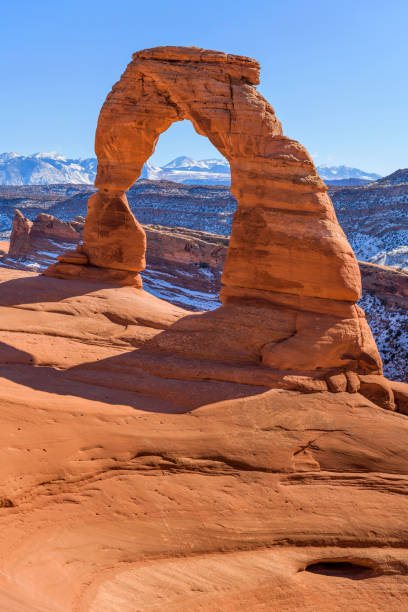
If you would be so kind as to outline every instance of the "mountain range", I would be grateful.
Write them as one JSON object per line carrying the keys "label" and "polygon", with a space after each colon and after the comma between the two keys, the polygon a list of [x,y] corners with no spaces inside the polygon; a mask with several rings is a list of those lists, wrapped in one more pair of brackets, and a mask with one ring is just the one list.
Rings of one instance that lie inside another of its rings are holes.
{"label": "mountain range", "polygon": [[[70,183],[75,184],[93,184],[96,174],[97,162],[96,158],[73,159],[54,153],[38,153],[28,156],[24,156],[17,153],[2,153],[0,157],[0,185],[38,185]],[[159,180],[167,180],[188,185],[196,184],[207,185],[230,185],[230,170],[229,163],[224,159],[213,159],[195,160],[189,157],[182,156],[176,158],[163,166],[158,166],[147,161],[143,168],[140,179]],[[335,166],[321,165],[316,168],[323,180],[332,185],[361,185],[381,178],[379,174],[365,172],[359,169],[346,166]]]}
{"label": "mountain range", "polygon": [[96,173],[97,162],[96,158],[80,159],[70,159],[54,153],[38,153],[28,156],[24,156],[14,152],[0,154],[0,185],[38,185],[64,183],[87,184],[93,184]]}

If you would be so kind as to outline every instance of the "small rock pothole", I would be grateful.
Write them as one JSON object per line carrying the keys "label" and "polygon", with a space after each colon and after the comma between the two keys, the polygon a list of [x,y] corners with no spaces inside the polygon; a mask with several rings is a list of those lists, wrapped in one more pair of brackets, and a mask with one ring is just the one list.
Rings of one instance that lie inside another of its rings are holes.
{"label": "small rock pothole", "polygon": [[323,560],[308,564],[303,571],[315,574],[331,577],[347,578],[353,580],[361,580],[373,577],[377,574],[376,573],[373,568],[367,564],[356,562],[335,560],[337,561]]}

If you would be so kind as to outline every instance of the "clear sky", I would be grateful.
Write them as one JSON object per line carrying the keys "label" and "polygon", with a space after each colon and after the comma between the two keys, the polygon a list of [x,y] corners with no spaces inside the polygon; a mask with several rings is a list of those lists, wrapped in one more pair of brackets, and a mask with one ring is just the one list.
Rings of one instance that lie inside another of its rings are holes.
{"label": "clear sky", "polygon": [[[73,157],[93,155],[94,132],[100,107],[113,84],[120,76],[134,51],[160,45],[191,45],[254,57],[261,63],[261,85],[257,88],[270,101],[283,125],[285,134],[300,141],[314,157],[316,164],[348,165],[383,174],[408,166],[407,150],[408,134],[408,90],[407,69],[408,47],[408,0],[205,0],[201,1],[131,0],[21,0],[1,4],[0,95],[0,151],[14,151],[25,154],[41,151],[54,151]],[[207,139],[197,136],[188,121],[173,126],[160,139],[152,161],[161,165],[182,153],[197,158],[219,156]]]}

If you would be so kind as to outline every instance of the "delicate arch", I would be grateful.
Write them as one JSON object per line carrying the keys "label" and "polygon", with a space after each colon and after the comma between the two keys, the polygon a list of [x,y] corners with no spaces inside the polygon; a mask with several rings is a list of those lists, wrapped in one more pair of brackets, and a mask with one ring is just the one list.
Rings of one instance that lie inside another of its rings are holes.
{"label": "delicate arch", "polygon": [[[96,152],[98,159],[98,172],[95,184],[103,194],[108,206],[97,196],[88,216],[85,234],[85,248],[92,264],[102,266],[139,271],[143,268],[143,233],[128,218],[123,194],[138,178],[145,162],[152,154],[159,136],[175,121],[190,119],[198,133],[206,136],[229,162],[231,169],[231,189],[239,204],[233,221],[231,241],[223,276],[223,296],[227,296],[229,286],[234,294],[242,290],[274,291],[307,296],[355,301],[360,295],[360,276],[354,254],[337,222],[331,202],[307,152],[300,144],[283,136],[281,126],[271,106],[253,86],[258,83],[259,65],[252,59],[193,48],[166,48],[138,51],[101,109],[96,135]],[[128,234],[134,231],[140,244],[140,254],[136,257],[134,239],[112,234],[112,215],[118,231],[121,219],[128,227]],[[101,244],[107,239],[115,242],[115,252]],[[109,235],[104,235],[104,212]]]}
{"label": "delicate arch", "polygon": [[159,136],[175,121],[190,119],[199,134],[206,136],[229,162],[231,169],[231,189],[238,202],[232,225],[231,237],[223,273],[222,304],[269,302],[290,321],[284,342],[278,332],[259,348],[259,361],[267,366],[311,371],[321,368],[360,368],[364,371],[381,371],[381,360],[363,315],[353,303],[360,298],[361,284],[358,263],[337,219],[325,185],[320,178],[308,153],[299,143],[284,136],[271,106],[254,87],[259,81],[259,64],[249,58],[195,48],[159,47],[134,53],[132,61],[105,101],[99,117],[96,135],[98,170],[95,185],[100,191],[90,198],[84,233],[84,251],[93,266],[137,273],[145,267],[146,238],[143,230],[131,213],[124,193],[137,179],[145,162],[152,154]]}

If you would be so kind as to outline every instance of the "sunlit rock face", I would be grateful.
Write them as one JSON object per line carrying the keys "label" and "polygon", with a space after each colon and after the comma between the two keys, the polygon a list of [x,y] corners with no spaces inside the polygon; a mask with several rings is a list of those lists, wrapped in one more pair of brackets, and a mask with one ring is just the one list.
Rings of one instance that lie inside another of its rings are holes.
{"label": "sunlit rock face", "polygon": [[[351,249],[337,223],[330,200],[308,153],[299,143],[285,137],[272,108],[253,86],[259,82],[259,64],[251,59],[192,48],[157,48],[136,53],[124,74],[107,98],[100,115],[96,137],[96,151],[98,158],[98,172],[95,184],[107,199],[128,189],[139,176],[145,162],[152,154],[159,136],[174,122],[185,119],[191,120],[197,132],[208,137],[231,165],[232,191],[238,202],[238,208],[233,222],[231,244],[224,272],[224,285],[242,289],[254,289],[314,297],[355,301],[361,292],[357,265]],[[95,230],[96,223],[90,218],[85,231],[85,246],[90,255],[91,262],[100,250],[101,238]],[[111,220],[116,220],[118,204],[110,202]],[[107,265],[126,265],[124,261],[116,262],[108,261]],[[101,218],[105,212],[102,202],[99,207]],[[140,265],[131,258],[136,272]]]}
{"label": "sunlit rock face", "polygon": [[[144,164],[153,152],[159,137],[173,122],[189,119],[199,134],[205,135],[228,161],[231,168],[231,190],[238,203],[232,225],[231,236],[222,277],[223,285],[220,296],[226,312],[209,314],[206,321],[197,320],[192,329],[178,330],[174,342],[157,348],[186,353],[194,335],[195,352],[203,359],[224,359],[227,353],[207,346],[206,336],[209,328],[215,336],[220,333],[220,319],[231,317],[236,328],[239,360],[247,360],[272,369],[327,375],[350,371],[362,374],[381,374],[381,361],[363,312],[355,304],[361,294],[361,283],[357,260],[338,223],[325,185],[318,175],[309,154],[299,143],[284,136],[271,106],[254,87],[259,81],[259,64],[253,59],[194,48],[162,47],[134,53],[133,59],[103,105],[98,122],[95,148],[98,159],[98,171],[95,184],[99,191],[90,197],[84,232],[84,250],[91,268],[103,268],[111,278],[124,273],[123,282],[140,286],[139,274],[145,267],[146,235],[130,210],[125,193],[140,175]],[[257,313],[253,323],[254,335],[260,339],[250,352],[241,349],[247,342],[246,319],[250,308]],[[62,261],[51,274],[76,276],[72,263]]]}

